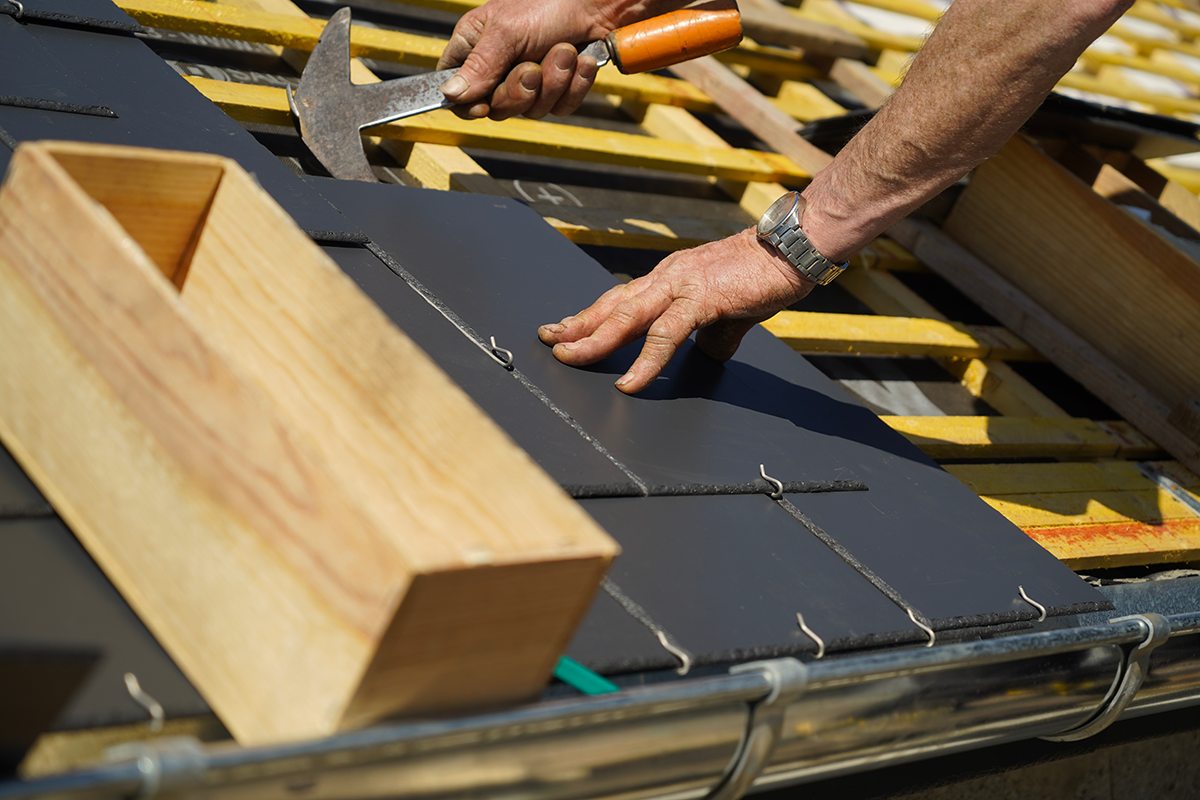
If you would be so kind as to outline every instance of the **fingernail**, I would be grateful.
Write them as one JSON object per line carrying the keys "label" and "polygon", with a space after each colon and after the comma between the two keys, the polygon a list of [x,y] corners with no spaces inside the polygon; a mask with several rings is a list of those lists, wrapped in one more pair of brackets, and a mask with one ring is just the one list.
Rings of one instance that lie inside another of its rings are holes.
{"label": "fingernail", "polygon": [[580,60],[577,70],[578,76],[586,80],[592,79],[596,74],[599,68],[596,61],[591,58],[584,58]]}
{"label": "fingernail", "polygon": [[485,103],[480,103],[472,106],[468,109],[468,115],[474,118],[481,118],[487,116],[490,111],[490,106]]}
{"label": "fingernail", "polygon": [[522,76],[520,80],[521,87],[528,91],[533,91],[539,88],[540,84],[540,74],[534,71],[530,71]]}
{"label": "fingernail", "polygon": [[467,81],[461,76],[456,74],[443,84],[440,88],[443,94],[451,99],[455,99],[466,91],[469,87]]}
{"label": "fingernail", "polygon": [[565,330],[565,326],[561,323],[554,324],[549,324],[541,326],[541,330],[553,334],[557,334],[562,332]]}
{"label": "fingernail", "polygon": [[563,71],[571,69],[574,64],[575,58],[575,54],[569,50],[564,48],[556,54],[554,63],[557,68]]}
{"label": "fingernail", "polygon": [[557,350],[560,348],[563,350],[568,351],[572,351],[578,348],[580,342],[567,342],[563,343],[560,343],[555,346]]}
{"label": "fingernail", "polygon": [[622,376],[615,384],[615,386],[620,388],[625,386],[632,382],[634,377],[631,371]]}

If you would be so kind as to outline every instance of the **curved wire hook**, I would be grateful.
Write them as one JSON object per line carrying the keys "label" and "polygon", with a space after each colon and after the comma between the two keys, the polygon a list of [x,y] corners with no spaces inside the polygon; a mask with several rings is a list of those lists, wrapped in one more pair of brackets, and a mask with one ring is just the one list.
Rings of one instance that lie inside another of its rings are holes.
{"label": "curved wire hook", "polygon": [[681,664],[676,670],[677,674],[683,676],[689,672],[692,665],[692,659],[691,654],[672,643],[667,636],[665,630],[660,628],[654,632],[661,645],[670,653],[680,660]]}
{"label": "curved wire hook", "polygon": [[761,477],[774,487],[773,491],[768,494],[773,499],[778,500],[783,497],[784,490],[783,483],[777,479],[771,477],[766,474],[764,465],[760,463],[760,473]]}
{"label": "curved wire hook", "polygon": [[500,364],[507,369],[512,368],[514,361],[514,354],[509,350],[499,347],[496,343],[495,336],[490,337],[491,348],[489,354]]}
{"label": "curved wire hook", "polygon": [[136,675],[128,671],[124,676],[124,680],[128,693],[135,702],[146,710],[150,716],[149,727],[151,731],[158,732],[162,729],[165,716],[163,708],[160,703],[142,689]]}
{"label": "curved wire hook", "polygon": [[823,639],[812,630],[805,622],[801,613],[796,611],[797,622],[802,631],[808,636],[818,645],[818,649],[815,658],[819,660],[824,657],[826,648]]}
{"label": "curved wire hook", "polygon": [[909,617],[916,625],[928,634],[930,640],[923,646],[928,647],[933,647],[936,641],[936,634],[934,630],[926,624],[917,619],[914,609],[908,607],[907,612]]}
{"label": "curved wire hook", "polygon": [[1024,589],[1022,585],[1017,586],[1021,597],[1028,603],[1036,608],[1041,613],[1036,621],[1044,621],[1047,617],[1047,609],[1045,606],[1031,598]]}

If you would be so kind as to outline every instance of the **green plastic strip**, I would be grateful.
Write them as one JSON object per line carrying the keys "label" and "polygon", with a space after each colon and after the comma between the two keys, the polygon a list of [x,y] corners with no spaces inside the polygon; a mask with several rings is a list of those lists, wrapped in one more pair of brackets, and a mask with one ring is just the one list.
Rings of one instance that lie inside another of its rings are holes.
{"label": "green plastic strip", "polygon": [[596,673],[569,657],[561,656],[553,674],[555,678],[571,686],[580,692],[587,695],[596,695],[616,692],[620,690],[619,686]]}

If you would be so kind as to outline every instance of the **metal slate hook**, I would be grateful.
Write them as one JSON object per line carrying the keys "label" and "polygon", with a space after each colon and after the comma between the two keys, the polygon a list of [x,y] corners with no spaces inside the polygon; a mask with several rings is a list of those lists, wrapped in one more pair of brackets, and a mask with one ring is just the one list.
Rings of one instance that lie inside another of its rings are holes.
{"label": "metal slate hook", "polygon": [[768,493],[772,499],[778,500],[783,497],[783,483],[777,479],[768,476],[765,472],[765,465],[760,464],[760,473],[761,477],[774,487],[773,491]]}
{"label": "metal slate hook", "polygon": [[1017,586],[1021,597],[1028,603],[1036,608],[1040,614],[1037,621],[1044,621],[1047,617],[1047,609],[1045,606],[1031,598],[1024,589],[1022,585]]}
{"label": "metal slate hook", "polygon": [[162,730],[165,716],[162,705],[143,690],[135,674],[127,671],[124,675],[124,680],[128,693],[135,702],[146,710],[150,716],[149,727],[152,732],[158,732]]}
{"label": "metal slate hook", "polygon": [[797,621],[800,629],[818,645],[818,649],[815,658],[819,660],[824,657],[826,647],[823,639],[808,626],[800,612],[796,612]]}
{"label": "metal slate hook", "polygon": [[512,369],[514,361],[514,354],[509,350],[499,347],[496,343],[495,336],[490,336],[490,349],[489,354],[502,366],[507,369]]}
{"label": "metal slate hook", "polygon": [[7,4],[11,6],[14,10],[10,15],[9,12],[1,12],[12,16],[14,19],[19,20],[24,16],[24,5],[18,0],[6,0]]}
{"label": "metal slate hook", "polygon": [[931,627],[917,619],[914,608],[907,608],[907,613],[911,620],[929,636],[929,641],[923,646],[928,647],[933,647],[936,641],[936,633]]}
{"label": "metal slate hook", "polygon": [[680,665],[675,672],[681,676],[688,674],[692,665],[692,656],[686,651],[672,643],[666,633],[661,627],[654,631],[654,632],[662,647],[681,661]]}

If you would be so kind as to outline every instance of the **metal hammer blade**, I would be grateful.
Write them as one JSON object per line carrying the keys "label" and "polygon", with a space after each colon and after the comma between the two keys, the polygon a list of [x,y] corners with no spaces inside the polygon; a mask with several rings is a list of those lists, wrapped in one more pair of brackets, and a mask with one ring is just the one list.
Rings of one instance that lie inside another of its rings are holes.
{"label": "metal hammer blade", "polygon": [[[366,159],[359,133],[362,129],[452,105],[440,91],[440,86],[459,71],[455,68],[372,84],[350,83],[350,8],[341,8],[331,17],[310,57],[295,93],[289,93],[289,102],[306,145],[335,178],[376,182]],[[590,56],[600,67],[612,61],[626,74],[658,69],[732,47],[741,40],[740,20],[734,0],[711,0],[705,3],[647,20],[610,32],[603,40],[592,42],[580,51],[580,56]]]}
{"label": "metal hammer blade", "polygon": [[334,178],[376,182],[363,150],[360,131],[364,128],[451,105],[438,88],[458,70],[444,70],[372,84],[353,84],[350,80],[350,29],[351,13],[349,7],[340,9],[331,17],[311,54],[294,95],[289,92],[289,100],[304,142]]}

